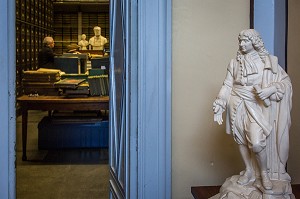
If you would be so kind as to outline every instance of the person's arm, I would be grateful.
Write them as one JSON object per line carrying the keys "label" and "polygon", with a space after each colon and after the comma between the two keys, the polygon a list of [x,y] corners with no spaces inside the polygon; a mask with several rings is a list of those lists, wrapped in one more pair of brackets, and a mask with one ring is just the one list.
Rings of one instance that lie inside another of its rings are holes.
{"label": "person's arm", "polygon": [[286,87],[288,87],[291,85],[289,77],[287,75],[284,70],[281,69],[280,73],[283,73],[279,75],[284,78],[280,78],[280,81],[276,82],[272,82],[271,84],[264,88],[259,91],[261,92],[257,92],[257,96],[258,95],[260,99],[265,100],[278,101],[282,100],[283,97],[286,91]]}
{"label": "person's arm", "polygon": [[227,71],[225,79],[218,95],[216,99],[213,104],[214,117],[214,121],[215,121],[220,125],[223,123],[222,114],[226,109],[227,103],[230,97],[231,92],[232,88],[233,80],[233,68],[235,63],[234,60],[232,60],[229,65]]}
{"label": "person's arm", "polygon": [[50,47],[46,52],[47,58],[49,62],[54,62],[54,57],[55,55],[52,49]]}
{"label": "person's arm", "polygon": [[277,73],[275,74],[276,78],[274,76],[274,78],[270,84],[260,89],[256,89],[257,96],[262,100],[265,101],[278,101],[282,100],[286,92],[287,87],[291,87],[291,83],[290,79],[285,71],[278,65],[277,58],[273,56],[272,60],[276,60],[275,61],[271,61],[272,65],[277,68]]}

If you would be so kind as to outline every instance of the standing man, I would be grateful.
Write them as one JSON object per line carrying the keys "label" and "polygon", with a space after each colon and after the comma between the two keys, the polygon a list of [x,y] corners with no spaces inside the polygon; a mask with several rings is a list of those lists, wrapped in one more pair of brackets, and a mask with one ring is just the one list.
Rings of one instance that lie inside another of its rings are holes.
{"label": "standing man", "polygon": [[91,38],[90,37],[89,43],[92,47],[92,50],[102,50],[104,49],[104,45],[109,42],[107,40],[105,37],[101,36],[101,28],[99,26],[95,26],[94,28],[94,32],[95,36]]}
{"label": "standing man", "polygon": [[38,56],[38,62],[39,68],[54,68],[54,57],[53,48],[55,44],[53,38],[48,36],[44,38],[43,43],[43,47],[39,53]]}
{"label": "standing man", "polygon": [[[260,182],[265,190],[271,190],[275,181],[279,182],[282,184],[291,180],[285,168],[288,157],[289,139],[289,129],[291,122],[290,115],[291,107],[292,87],[290,79],[284,70],[279,66],[277,57],[270,55],[265,48],[262,40],[258,32],[252,29],[242,31],[239,35],[239,48],[236,58],[232,59],[227,69],[227,73],[222,87],[216,99],[213,104],[214,116],[214,120],[222,125],[222,114],[227,108],[226,121],[226,132],[233,135],[234,140],[238,143],[241,155],[246,167],[244,171],[240,173],[237,183],[241,185],[250,185],[255,181]],[[253,162],[257,163],[258,167],[253,166]]]}

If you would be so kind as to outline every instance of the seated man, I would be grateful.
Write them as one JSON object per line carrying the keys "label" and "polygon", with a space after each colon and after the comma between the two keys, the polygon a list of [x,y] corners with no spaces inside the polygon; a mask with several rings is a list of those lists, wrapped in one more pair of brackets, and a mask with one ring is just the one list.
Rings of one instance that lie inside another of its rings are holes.
{"label": "seated man", "polygon": [[55,46],[54,41],[52,37],[48,37],[48,36],[44,38],[43,42],[43,46],[41,50],[38,55],[38,64],[39,68],[53,68],[54,66],[54,55],[52,48],[53,50],[54,44]]}

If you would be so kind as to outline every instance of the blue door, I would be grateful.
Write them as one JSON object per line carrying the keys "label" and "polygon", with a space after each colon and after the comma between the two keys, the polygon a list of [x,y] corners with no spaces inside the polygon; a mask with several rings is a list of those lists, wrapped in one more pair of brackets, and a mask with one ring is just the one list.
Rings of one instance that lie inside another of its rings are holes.
{"label": "blue door", "polygon": [[125,143],[126,135],[126,99],[125,94],[126,90],[125,85],[125,55],[124,20],[122,14],[122,10],[123,4],[121,0],[110,1],[110,48],[110,96],[110,115],[109,119],[110,123],[110,146],[109,144],[110,151],[109,156],[110,154],[110,198],[126,198],[126,176],[125,161],[126,141]]}
{"label": "blue door", "polygon": [[110,0],[110,7],[110,86],[110,147],[110,198],[143,199],[162,198],[167,199],[171,198],[171,51],[171,0]]}

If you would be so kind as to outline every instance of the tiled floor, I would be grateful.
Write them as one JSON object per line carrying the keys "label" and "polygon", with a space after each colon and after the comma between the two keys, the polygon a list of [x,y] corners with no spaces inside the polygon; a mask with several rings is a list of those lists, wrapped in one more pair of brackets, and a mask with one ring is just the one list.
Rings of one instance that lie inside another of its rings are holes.
{"label": "tiled floor", "polygon": [[17,120],[17,141],[16,145],[17,155],[17,199],[66,199],[70,198],[75,199],[94,199],[104,199],[108,198],[109,192],[109,171],[107,153],[107,149],[95,150],[88,150],[84,149],[80,150],[60,150],[54,151],[38,150],[38,137],[37,123],[48,113],[41,111],[30,111],[29,114],[28,129],[27,152],[28,161],[22,161],[21,128],[21,116]]}

